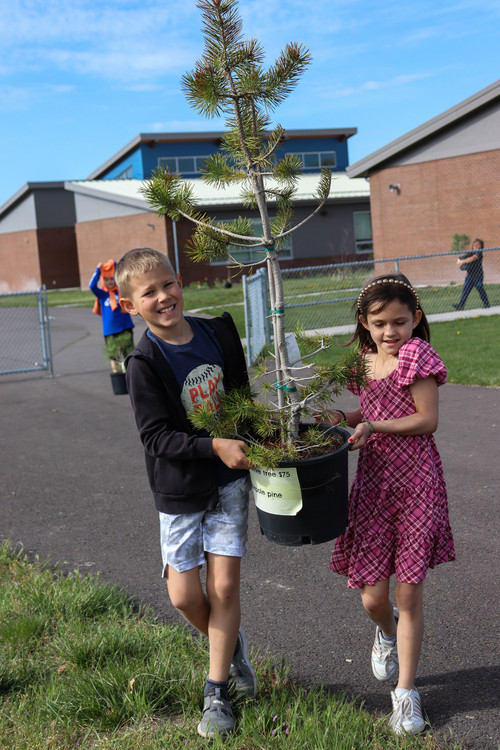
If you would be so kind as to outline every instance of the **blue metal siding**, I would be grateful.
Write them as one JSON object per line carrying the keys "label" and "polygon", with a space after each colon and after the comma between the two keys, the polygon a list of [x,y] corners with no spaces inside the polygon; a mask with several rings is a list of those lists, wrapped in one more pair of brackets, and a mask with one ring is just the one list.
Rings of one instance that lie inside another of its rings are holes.
{"label": "blue metal siding", "polygon": [[218,151],[218,142],[209,139],[209,141],[179,142],[158,143],[152,148],[146,144],[141,145],[143,165],[144,169],[145,177],[151,176],[152,171],[158,167],[158,159],[162,157],[204,156],[207,156]]}
{"label": "blue metal siding", "polygon": [[128,168],[131,167],[133,171],[129,178],[138,179],[145,179],[142,160],[142,155],[140,149],[136,149],[115,164],[101,179],[110,180],[115,179]]}
{"label": "blue metal siding", "polygon": [[344,171],[349,164],[348,157],[348,139],[340,140],[334,137],[328,138],[311,137],[311,138],[301,137],[303,138],[291,138],[286,140],[279,150],[280,153],[332,152],[333,150],[336,154],[336,164],[335,171]]}
{"label": "blue metal siding", "polygon": [[[146,143],[141,143],[137,148],[122,159],[104,175],[101,179],[115,179],[129,167],[133,168],[131,177],[142,180],[150,178],[153,172],[158,166],[158,158],[165,157],[204,156],[218,152],[219,142],[214,140],[194,141],[163,142],[155,143],[153,147]],[[302,137],[304,138],[291,138],[285,141],[277,152],[281,154],[289,153],[336,152],[336,166],[334,171],[344,171],[348,165],[348,154],[347,139],[341,141],[337,138]]]}

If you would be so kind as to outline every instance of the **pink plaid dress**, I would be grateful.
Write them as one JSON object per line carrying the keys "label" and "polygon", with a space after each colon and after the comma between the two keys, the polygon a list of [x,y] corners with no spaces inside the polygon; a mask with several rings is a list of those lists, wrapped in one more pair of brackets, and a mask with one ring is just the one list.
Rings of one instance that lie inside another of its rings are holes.
{"label": "pink plaid dress", "polygon": [[[415,584],[425,579],[428,568],[456,558],[449,520],[446,488],[441,461],[433,435],[409,436],[374,433],[359,453],[358,466],[349,497],[349,524],[344,534],[337,539],[330,563],[331,570],[348,577],[348,587],[357,588],[387,579],[395,573],[398,581]],[[400,418],[415,413],[415,405],[408,386],[417,378],[435,377],[439,385],[446,383],[446,368],[434,349],[427,342],[415,337],[400,348],[397,368],[384,379],[370,381],[364,390],[354,386],[349,389],[360,397],[362,417],[374,421]]]}

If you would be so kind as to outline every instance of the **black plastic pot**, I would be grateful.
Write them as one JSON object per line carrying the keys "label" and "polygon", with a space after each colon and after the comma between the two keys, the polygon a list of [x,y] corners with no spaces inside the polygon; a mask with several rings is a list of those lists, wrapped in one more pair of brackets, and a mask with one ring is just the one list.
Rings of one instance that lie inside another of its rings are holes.
{"label": "black plastic pot", "polygon": [[302,494],[302,507],[296,515],[277,515],[263,510],[257,506],[258,518],[262,534],[269,540],[281,545],[290,546],[298,546],[308,544],[318,544],[333,540],[344,532],[348,521],[348,440],[349,434],[346,430],[336,427],[336,432],[344,438],[344,445],[333,453],[318,457],[280,464],[279,469],[296,468]]}
{"label": "black plastic pot", "polygon": [[128,394],[128,392],[125,375],[124,373],[112,373],[110,374],[112,385],[114,395],[124,395]]}

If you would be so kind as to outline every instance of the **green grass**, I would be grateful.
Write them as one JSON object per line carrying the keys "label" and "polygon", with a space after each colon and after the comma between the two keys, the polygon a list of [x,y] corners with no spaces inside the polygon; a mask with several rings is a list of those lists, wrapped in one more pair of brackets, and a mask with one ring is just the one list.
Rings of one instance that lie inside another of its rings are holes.
{"label": "green grass", "polygon": [[[430,324],[431,334],[431,343],[443,360],[448,370],[448,383],[500,387],[500,370],[498,364],[500,316],[482,316],[477,318],[459,319],[454,321],[434,322]],[[342,358],[346,354],[344,346],[350,339],[350,335],[334,336],[334,344],[332,348],[314,360],[319,363],[325,363]]]}
{"label": "green grass", "polygon": [[[64,750],[68,748],[142,750],[179,750],[186,748],[207,748],[207,741],[199,738],[195,729],[200,718],[200,699],[208,663],[205,641],[191,635],[185,627],[160,624],[149,611],[137,607],[120,589],[101,582],[98,577],[83,576],[76,572],[66,577],[11,551],[5,543],[0,549],[0,748],[7,750]],[[329,695],[317,687],[308,691],[288,680],[285,667],[274,668],[268,658],[256,659],[260,694],[255,702],[236,701],[237,732],[225,741],[215,740],[208,747],[231,750],[266,750],[271,747],[299,750],[387,750],[424,748],[428,750],[459,749],[456,743],[443,744],[430,733],[423,738],[396,738],[387,727],[385,717],[375,717],[362,710],[342,694]]]}
{"label": "green grass", "polygon": [[498,365],[499,355],[500,316],[486,316],[431,324],[432,345],[440,354],[448,369],[448,382],[458,384],[500,387],[500,369]]}
{"label": "green grass", "polygon": [[[431,323],[432,343],[448,367],[448,383],[488,386],[500,386],[500,369],[497,365],[498,355],[498,343],[500,321],[498,315]],[[227,309],[234,318],[240,336],[245,337],[242,285],[238,283],[227,289],[219,284],[211,287],[193,284],[184,288],[185,310],[197,310],[217,315]],[[424,309],[428,314],[450,308],[451,302],[456,300],[457,287],[451,286],[440,288],[427,288],[419,291]],[[69,305],[92,308],[94,298],[90,291],[70,290],[53,290],[48,292],[49,306]],[[287,327],[291,329],[293,321],[301,321],[305,310],[314,317],[314,327],[328,326],[332,325],[332,307],[329,303],[306,308],[292,308],[287,315]],[[296,301],[299,294],[317,291],[325,277],[308,277],[300,280],[290,280],[284,284],[287,294]],[[352,323],[352,300],[335,303],[335,324]],[[339,278],[336,282],[336,294],[347,296],[346,288],[351,288],[352,280]],[[343,354],[343,349],[337,346],[326,359],[337,358]],[[491,300],[498,295],[498,289],[490,284],[488,291]],[[339,336],[334,339],[339,345],[348,341],[349,336]],[[343,309],[345,319],[338,321]]]}

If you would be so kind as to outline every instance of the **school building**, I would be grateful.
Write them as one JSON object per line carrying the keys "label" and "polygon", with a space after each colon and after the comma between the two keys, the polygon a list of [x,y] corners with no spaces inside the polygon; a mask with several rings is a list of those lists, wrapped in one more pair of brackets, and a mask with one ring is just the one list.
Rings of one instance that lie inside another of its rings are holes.
{"label": "school building", "polygon": [[[454,233],[483,238],[486,248],[500,245],[500,80],[350,166],[347,141],[356,134],[357,128],[289,130],[281,151],[299,155],[303,166],[298,185],[294,223],[299,223],[316,205],[314,197],[320,167],[327,166],[333,174],[331,195],[323,209],[293,235],[283,254],[283,267],[302,267],[350,261],[449,252]],[[219,190],[206,185],[199,174],[205,158],[220,148],[223,132],[139,134],[84,180],[59,182],[28,182],[0,208],[0,292],[32,290],[44,283],[48,288],[86,287],[98,261],[120,256],[132,247],[151,246],[167,253],[186,282],[227,278],[226,263],[192,263],[182,251],[193,230],[192,223],[161,218],[151,211],[141,192],[142,183],[162,164],[178,172],[193,185],[200,210],[217,219],[230,220],[249,211],[243,210],[237,186]],[[450,278],[450,258],[432,263],[433,279],[429,279],[429,265],[414,260],[410,276],[417,283]],[[246,261],[260,256],[239,256]]]}
{"label": "school building", "polygon": [[[186,219],[174,222],[152,212],[141,191],[143,184],[157,167],[166,166],[179,173],[192,184],[200,209],[217,219],[230,220],[241,214],[243,210],[238,185],[221,191],[205,184],[200,173],[205,158],[220,148],[223,132],[199,133],[154,133],[140,134],[88,176],[87,180],[52,183],[28,183],[0,208],[0,259],[2,291],[19,291],[45,284],[48,289],[79,286],[86,287],[97,263],[110,257],[119,258],[132,247],[150,246],[166,253],[186,282],[227,278],[227,263],[192,263],[182,251],[194,228]],[[281,152],[299,155],[303,164],[297,191],[295,221],[300,222],[317,205],[314,196],[321,167],[326,166],[333,172],[331,195],[322,211],[296,232],[283,252],[283,266],[314,265],[371,256],[372,248],[368,182],[363,178],[350,180],[345,173],[348,163],[348,139],[357,132],[355,128],[288,131]],[[260,256],[244,256],[245,261]],[[259,221],[256,211],[253,218]]]}
{"label": "school building", "polygon": [[[486,247],[500,246],[500,80],[496,82],[347,168],[347,174],[353,178],[367,178],[370,184],[370,199],[374,254],[376,259],[444,252],[450,251],[454,233],[483,239]],[[423,260],[411,262],[411,278],[416,283],[428,281],[429,264]],[[432,272],[436,278],[450,279],[450,257],[432,261]],[[458,272],[455,277],[462,283],[463,275]],[[401,262],[400,270],[405,271],[405,265]]]}

